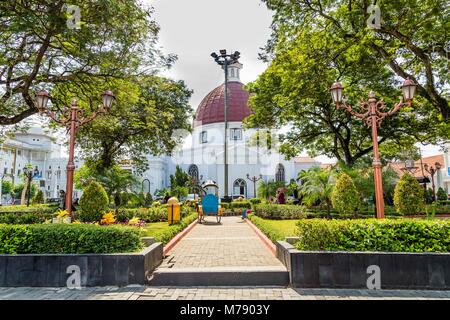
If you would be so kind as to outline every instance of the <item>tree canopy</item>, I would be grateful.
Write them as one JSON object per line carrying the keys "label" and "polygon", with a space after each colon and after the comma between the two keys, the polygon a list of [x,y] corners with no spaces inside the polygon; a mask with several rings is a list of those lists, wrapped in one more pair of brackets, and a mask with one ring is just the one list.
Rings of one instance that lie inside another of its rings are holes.
{"label": "tree canopy", "polygon": [[164,57],[156,46],[159,27],[152,18],[152,8],[144,8],[137,0],[106,0],[96,1],[74,0],[68,6],[64,0],[37,0],[25,1],[6,0],[0,2],[0,125],[14,124],[38,112],[34,104],[34,93],[42,88],[51,92],[53,107],[57,112],[75,96],[81,100],[81,106],[90,111],[99,103],[99,94],[110,87],[111,80],[124,79],[134,75],[151,73],[160,66],[169,65],[175,58],[170,55]]}
{"label": "tree canopy", "polygon": [[[346,87],[345,93],[347,101],[357,107],[359,99],[366,99],[369,91],[373,89],[379,99],[383,98],[390,109],[401,94],[399,87],[402,81],[392,69],[390,64],[379,56],[371,44],[382,45],[376,30],[368,29],[366,22],[368,16],[363,3],[351,1],[310,1],[306,0],[288,1],[264,0],[268,7],[274,11],[273,34],[261,57],[270,63],[268,69],[255,81],[246,86],[251,93],[250,106],[254,114],[247,119],[248,126],[276,128],[288,126],[288,132],[281,137],[281,151],[289,157],[306,150],[312,157],[321,154],[336,158],[351,166],[360,160],[364,160],[372,151],[371,131],[363,122],[336,108],[329,94],[330,85],[337,80],[342,81]],[[401,151],[413,148],[414,142],[435,143],[450,136],[449,127],[435,102],[419,89],[419,94],[413,103],[413,108],[404,107],[395,115],[385,119],[379,131],[379,140],[381,156],[386,159],[395,158]],[[389,49],[402,61],[401,54],[408,49],[397,42],[398,50]],[[421,81],[420,70],[411,71],[414,80]],[[440,67],[442,60],[434,64],[438,73],[445,73]],[[390,14],[383,17],[384,24],[392,23]],[[383,1],[382,13],[389,9]],[[445,42],[445,36],[435,36]],[[445,96],[444,86],[439,95]],[[447,74],[438,80],[446,81]],[[409,4],[404,4],[404,8],[409,8]],[[412,14],[408,10],[405,15]],[[431,6],[431,1],[426,2]]]}

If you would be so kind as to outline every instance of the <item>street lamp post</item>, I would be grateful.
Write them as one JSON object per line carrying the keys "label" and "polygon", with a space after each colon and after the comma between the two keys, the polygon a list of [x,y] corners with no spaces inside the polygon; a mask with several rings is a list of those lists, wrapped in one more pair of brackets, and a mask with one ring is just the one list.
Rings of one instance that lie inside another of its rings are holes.
{"label": "street lamp post", "polygon": [[373,162],[375,186],[376,208],[376,217],[379,219],[384,218],[384,205],[382,181],[382,165],[379,157],[377,128],[381,126],[383,119],[394,114],[405,104],[404,99],[409,107],[411,105],[417,85],[412,80],[406,79],[401,87],[403,95],[399,103],[396,104],[393,109],[386,112],[382,112],[385,110],[386,106],[383,100],[377,100],[373,91],[370,92],[368,101],[364,101],[360,103],[360,112],[355,111],[352,107],[345,102],[343,102],[343,85],[339,82],[334,83],[330,89],[333,100],[336,105],[337,109],[343,108],[347,112],[356,117],[364,121],[368,127],[371,127],[372,131],[373,150],[374,156]]}
{"label": "street lamp post", "polygon": [[236,51],[232,54],[227,54],[226,49],[220,50],[220,55],[214,52],[211,55],[214,59],[216,63],[220,65],[224,69],[225,75],[224,112],[224,126],[225,124],[224,133],[224,196],[228,198],[228,174],[227,143],[228,145],[227,136],[228,122],[227,118],[228,104],[228,67],[233,64],[237,62],[240,57],[240,52]]}
{"label": "street lamp post", "polygon": [[253,182],[254,197],[256,197],[256,182],[262,179],[262,175],[260,173],[259,177],[254,176],[252,177],[251,178],[249,174],[247,174],[247,179]]}
{"label": "street lamp post", "polygon": [[432,183],[433,197],[433,201],[437,200],[436,199],[436,194],[435,187],[434,176],[442,167],[442,166],[439,162],[435,162],[435,167],[431,166],[430,168],[428,164],[424,164],[424,166],[423,166],[426,172],[428,172],[431,176]]}
{"label": "street lamp post", "polygon": [[26,167],[24,167],[24,173],[27,179],[27,207],[28,207],[30,203],[31,193],[31,182],[33,178],[39,174],[39,169],[38,171],[37,166],[34,171],[33,171]]}
{"label": "street lamp post", "polygon": [[115,97],[112,91],[108,90],[102,94],[102,104],[98,109],[89,116],[85,116],[84,110],[78,107],[76,99],[73,99],[70,108],[66,107],[63,111],[63,117],[58,118],[56,114],[46,108],[48,101],[50,97],[47,91],[41,91],[36,94],[36,106],[40,114],[45,114],[51,118],[54,121],[65,126],[70,131],[69,152],[69,158],[67,166],[67,174],[66,193],[65,206],[69,215],[71,215],[72,209],[73,177],[75,167],[74,160],[74,154],[75,132],[81,126],[95,119],[98,115],[108,113]]}

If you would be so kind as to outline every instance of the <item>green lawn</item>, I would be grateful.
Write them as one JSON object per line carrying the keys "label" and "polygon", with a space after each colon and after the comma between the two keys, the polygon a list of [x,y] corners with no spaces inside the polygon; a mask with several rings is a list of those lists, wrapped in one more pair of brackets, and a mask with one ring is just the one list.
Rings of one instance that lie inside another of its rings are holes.
{"label": "green lawn", "polygon": [[148,237],[155,237],[160,234],[170,229],[168,222],[154,222],[152,223],[147,223],[147,224],[144,229],[143,234],[143,236]]}
{"label": "green lawn", "polygon": [[264,222],[271,228],[275,230],[286,237],[289,236],[295,236],[296,234],[296,224],[298,220],[268,220],[264,219]]}

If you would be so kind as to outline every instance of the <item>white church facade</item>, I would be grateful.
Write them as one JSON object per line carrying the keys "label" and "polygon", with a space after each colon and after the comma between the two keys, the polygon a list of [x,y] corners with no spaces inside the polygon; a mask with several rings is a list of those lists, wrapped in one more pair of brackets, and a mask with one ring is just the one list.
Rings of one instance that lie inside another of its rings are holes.
{"label": "white church facade", "polygon": [[[283,181],[287,183],[292,179],[297,179],[299,171],[315,166],[319,166],[320,162],[308,157],[299,157],[288,160],[274,149],[270,150],[265,145],[256,145],[255,134],[264,129],[245,129],[242,121],[251,114],[248,104],[249,93],[243,89],[243,84],[240,80],[239,75],[242,65],[238,63],[229,66],[227,128],[228,196],[242,196],[249,198],[255,197],[253,182],[246,176],[260,178],[266,181]],[[222,84],[207,94],[198,107],[196,111],[192,132],[183,146],[173,152],[172,156],[156,157],[148,156],[149,168],[143,175],[143,179],[150,179],[151,192],[168,187],[170,183],[169,176],[174,173],[177,165],[199,182],[212,180],[218,183],[220,196],[225,196],[224,149],[225,127],[224,104],[225,84]]]}

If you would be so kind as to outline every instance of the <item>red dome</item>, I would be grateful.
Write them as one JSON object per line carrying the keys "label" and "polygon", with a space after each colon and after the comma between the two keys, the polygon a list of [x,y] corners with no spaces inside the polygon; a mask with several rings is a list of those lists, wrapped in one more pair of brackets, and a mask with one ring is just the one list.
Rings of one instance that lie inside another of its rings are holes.
{"label": "red dome", "polygon": [[[224,122],[224,99],[225,85],[223,84],[213,90],[203,99],[198,108],[196,113],[196,117],[194,121],[194,126],[220,122]],[[243,83],[236,81],[228,82],[228,104],[227,121],[241,121],[252,113],[251,112],[247,104],[249,96],[248,92],[243,89]]]}

